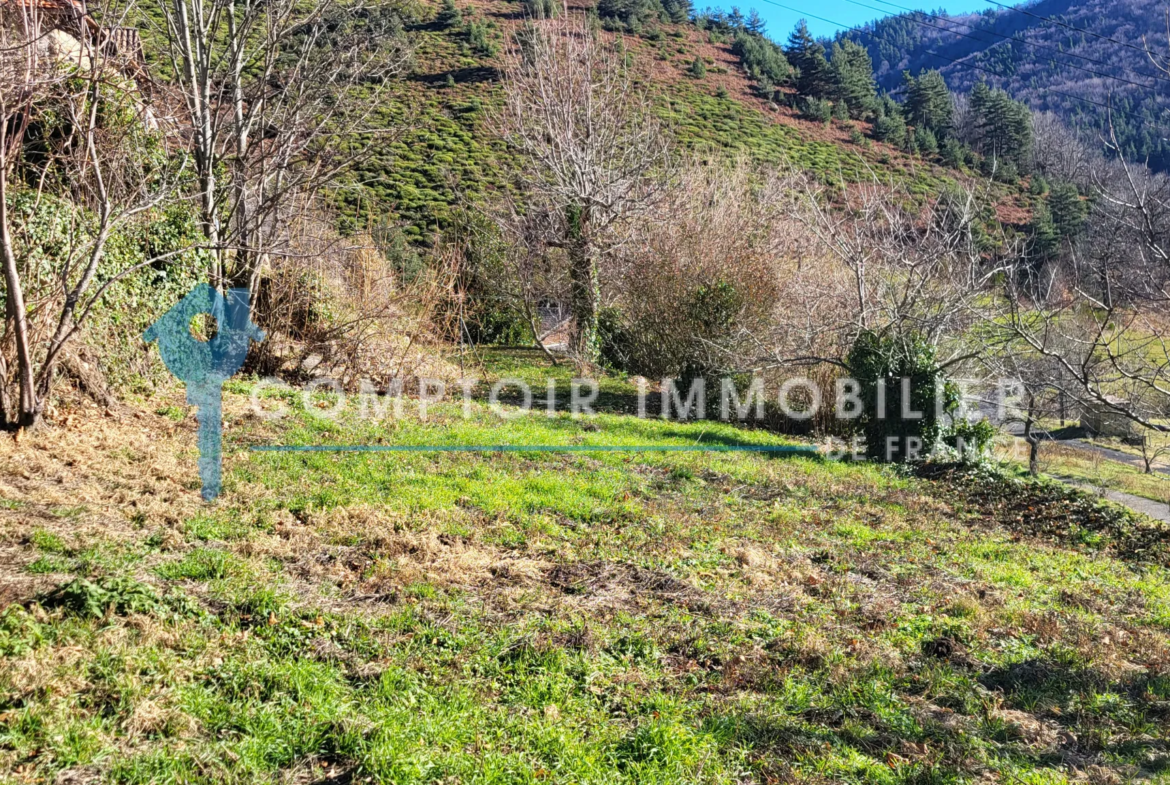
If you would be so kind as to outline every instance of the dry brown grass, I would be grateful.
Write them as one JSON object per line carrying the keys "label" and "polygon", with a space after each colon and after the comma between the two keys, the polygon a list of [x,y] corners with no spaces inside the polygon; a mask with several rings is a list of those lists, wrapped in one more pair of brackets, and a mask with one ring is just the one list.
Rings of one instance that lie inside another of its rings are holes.
{"label": "dry brown grass", "polygon": [[31,432],[0,435],[0,496],[6,503],[0,507],[0,597],[7,601],[22,600],[45,589],[53,579],[28,573],[23,568],[33,560],[35,550],[23,547],[32,532],[40,530],[56,535],[70,548],[81,549],[98,540],[132,540],[142,536],[142,529],[175,528],[199,511],[201,503],[195,463],[195,420],[179,423],[140,408],[122,405],[104,410],[86,399],[74,397],[59,403],[52,423]]}

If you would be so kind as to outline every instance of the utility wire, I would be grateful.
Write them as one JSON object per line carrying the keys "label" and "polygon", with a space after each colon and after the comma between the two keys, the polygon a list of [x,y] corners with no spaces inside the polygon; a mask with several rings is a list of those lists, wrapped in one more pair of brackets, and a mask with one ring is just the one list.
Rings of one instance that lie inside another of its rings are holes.
{"label": "utility wire", "polygon": [[[1096,101],[1052,88],[1039,88],[1046,92],[1060,95],[1107,109],[1117,114],[1125,114],[1114,109],[1107,103]],[[927,54],[934,56],[960,66],[971,68],[1002,78],[1002,75],[984,67],[979,66],[976,64],[963,62],[946,56],[932,50],[926,50]]]}
{"label": "utility wire", "polygon": [[[1170,83],[1170,78],[1121,66],[1114,66],[1106,61],[1070,52],[1065,52],[1055,47],[1015,36],[1008,35],[985,29],[980,29],[973,25],[924,11],[920,11],[885,0],[874,0],[879,3],[917,15],[922,15],[965,26],[973,33],[964,33],[954,29],[931,24],[912,18],[915,23],[984,43],[992,43],[974,35],[975,32],[984,33],[1008,40],[1051,51],[1063,56],[1076,58],[1097,64],[1120,68],[1131,73],[1158,81]],[[1146,89],[1154,89],[1151,85],[1138,83],[1125,78],[1088,69],[1069,63],[1061,64],[1103,78],[1111,79]],[[853,0],[846,0],[846,2],[885,14],[885,10]]]}
{"label": "utility wire", "polygon": [[1062,27],[1089,35],[1102,40],[1108,41],[1133,50],[1148,54],[1146,49],[1093,31],[1077,27],[1053,18],[1033,13],[1029,11],[1002,3],[995,0],[986,0],[984,1],[1001,8],[1055,24]]}

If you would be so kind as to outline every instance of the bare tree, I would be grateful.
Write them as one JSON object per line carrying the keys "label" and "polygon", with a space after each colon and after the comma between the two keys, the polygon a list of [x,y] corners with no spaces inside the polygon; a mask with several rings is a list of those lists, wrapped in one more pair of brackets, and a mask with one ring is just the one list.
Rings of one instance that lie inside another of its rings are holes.
{"label": "bare tree", "polygon": [[[1038,476],[1041,445],[1050,436],[1046,422],[1059,416],[1064,405],[1060,366],[1052,357],[1026,348],[1011,340],[994,340],[986,343],[977,363],[994,383],[999,395],[1007,398],[995,401],[1002,410],[1001,426],[1019,426],[1019,434],[1028,446],[1028,471],[1033,476]],[[989,332],[981,327],[978,332],[986,339]],[[1048,340],[1058,340],[1057,336],[1049,335]]]}
{"label": "bare tree", "polygon": [[1058,116],[1050,112],[1041,112],[1032,114],[1033,145],[1032,156],[1034,170],[1055,181],[1072,183],[1087,191],[1091,187],[1094,173],[1101,159],[1099,152],[1090,149],[1072,128]]}
{"label": "bare tree", "polygon": [[495,122],[505,139],[522,156],[521,188],[525,195],[526,231],[546,247],[562,249],[567,261],[573,322],[572,349],[580,362],[593,363],[598,359],[597,320],[600,287],[598,259],[619,223],[650,208],[658,195],[661,171],[669,161],[668,149],[645,93],[636,83],[620,40],[603,41],[584,15],[566,13],[555,19],[533,22],[506,53],[504,80],[505,100]]}
{"label": "bare tree", "polygon": [[[186,248],[121,265],[109,257],[110,241],[124,228],[148,217],[175,193],[182,166],[168,159],[163,138],[151,128],[144,99],[130,75],[136,71],[132,53],[119,53],[107,31],[79,9],[48,16],[38,3],[7,3],[0,7],[0,195],[0,241],[4,270],[5,322],[0,354],[0,425],[30,428],[42,419],[62,352],[108,289],[140,269],[175,258]],[[10,380],[14,377],[18,393],[10,396]],[[101,18],[117,19],[111,8]]]}
{"label": "bare tree", "polygon": [[377,2],[322,0],[306,4],[296,0],[158,0],[166,23],[166,38],[176,86],[186,109],[204,233],[216,251],[212,280],[215,286],[246,286],[255,294],[264,260],[287,244],[289,215],[370,150],[371,145],[354,143],[356,135],[380,133],[371,121],[392,78],[403,70],[411,56],[397,17],[389,7]]}
{"label": "bare tree", "polygon": [[[800,208],[797,214],[851,283],[851,306],[839,312],[831,329],[841,334],[837,344],[847,348],[862,331],[921,335],[934,345],[942,345],[977,321],[971,313],[981,291],[1002,269],[993,259],[985,258],[985,240],[979,236],[981,206],[987,201],[978,191],[955,187],[924,206],[894,186],[885,185],[876,177],[839,195],[807,177],[798,195]],[[972,353],[960,348],[942,359],[944,367],[972,357]]]}
{"label": "bare tree", "polygon": [[1114,176],[1107,180],[1098,175],[1099,192],[1087,231],[1057,260],[1040,268],[1027,255],[1015,258],[981,304],[987,341],[1036,360],[1044,368],[1045,386],[1081,410],[1100,412],[1149,428],[1170,406],[1170,347],[1163,336],[1170,312],[1170,270],[1164,238],[1167,217],[1166,184],[1159,178],[1122,160],[1112,170]]}
{"label": "bare tree", "polygon": [[1151,433],[1147,431],[1142,434],[1140,444],[1140,455],[1143,461],[1144,473],[1149,474],[1153,473],[1154,465],[1161,459],[1170,454],[1170,443],[1164,442],[1159,443],[1154,441],[1151,437]]}

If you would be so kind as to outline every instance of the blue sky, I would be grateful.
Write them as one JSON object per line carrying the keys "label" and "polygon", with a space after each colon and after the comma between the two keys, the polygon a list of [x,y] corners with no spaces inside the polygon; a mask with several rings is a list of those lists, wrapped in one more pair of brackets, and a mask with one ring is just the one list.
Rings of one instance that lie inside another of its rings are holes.
{"label": "blue sky", "polygon": [[[831,37],[843,28],[860,25],[883,16],[903,12],[897,6],[937,11],[938,9],[919,5],[913,0],[890,0],[896,5],[892,6],[877,0],[774,0],[779,4],[797,11],[792,11],[761,0],[745,0],[737,5],[745,15],[754,8],[767,23],[767,35],[777,41],[783,43],[800,18],[805,18],[813,35],[820,37]],[[997,8],[984,0],[951,0],[945,4],[945,10],[950,13],[965,13]],[[700,9],[704,4],[699,0],[693,4]],[[842,24],[832,24],[822,19],[832,20]],[[730,9],[732,4],[728,3],[725,8]]]}

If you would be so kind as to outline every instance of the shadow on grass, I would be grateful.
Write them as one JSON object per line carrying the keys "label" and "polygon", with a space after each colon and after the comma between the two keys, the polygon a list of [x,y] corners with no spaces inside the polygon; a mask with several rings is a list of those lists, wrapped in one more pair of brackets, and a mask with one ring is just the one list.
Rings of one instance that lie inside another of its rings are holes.
{"label": "shadow on grass", "polygon": [[430,74],[416,74],[411,76],[410,80],[429,86],[438,86],[446,84],[449,79],[456,84],[476,84],[486,82],[497,81],[500,76],[499,70],[493,67],[481,66],[474,66],[453,69],[446,71]]}
{"label": "shadow on grass", "polygon": [[[1079,664],[1073,652],[1050,657],[1029,659],[989,669],[977,678],[981,686],[1005,696],[1005,705],[1019,709],[1042,709],[1044,722],[1063,729],[1057,738],[1057,752],[1065,758],[1094,756],[1100,754],[1141,761],[1142,768],[1151,772],[1170,772],[1170,739],[1165,735],[1170,723],[1170,672],[1143,672],[1112,678],[1095,668]],[[1150,733],[1149,728],[1163,728],[1160,738]],[[1116,696],[1106,700],[1098,700],[1103,696]]]}
{"label": "shadow on grass", "polygon": [[1093,551],[1105,551],[1123,560],[1170,566],[1170,526],[1114,504],[1103,502],[1087,492],[1051,480],[1015,478],[1000,472],[954,464],[928,464],[918,467],[918,476],[935,482],[943,495],[958,503],[963,511],[1003,528],[1060,546]]}

